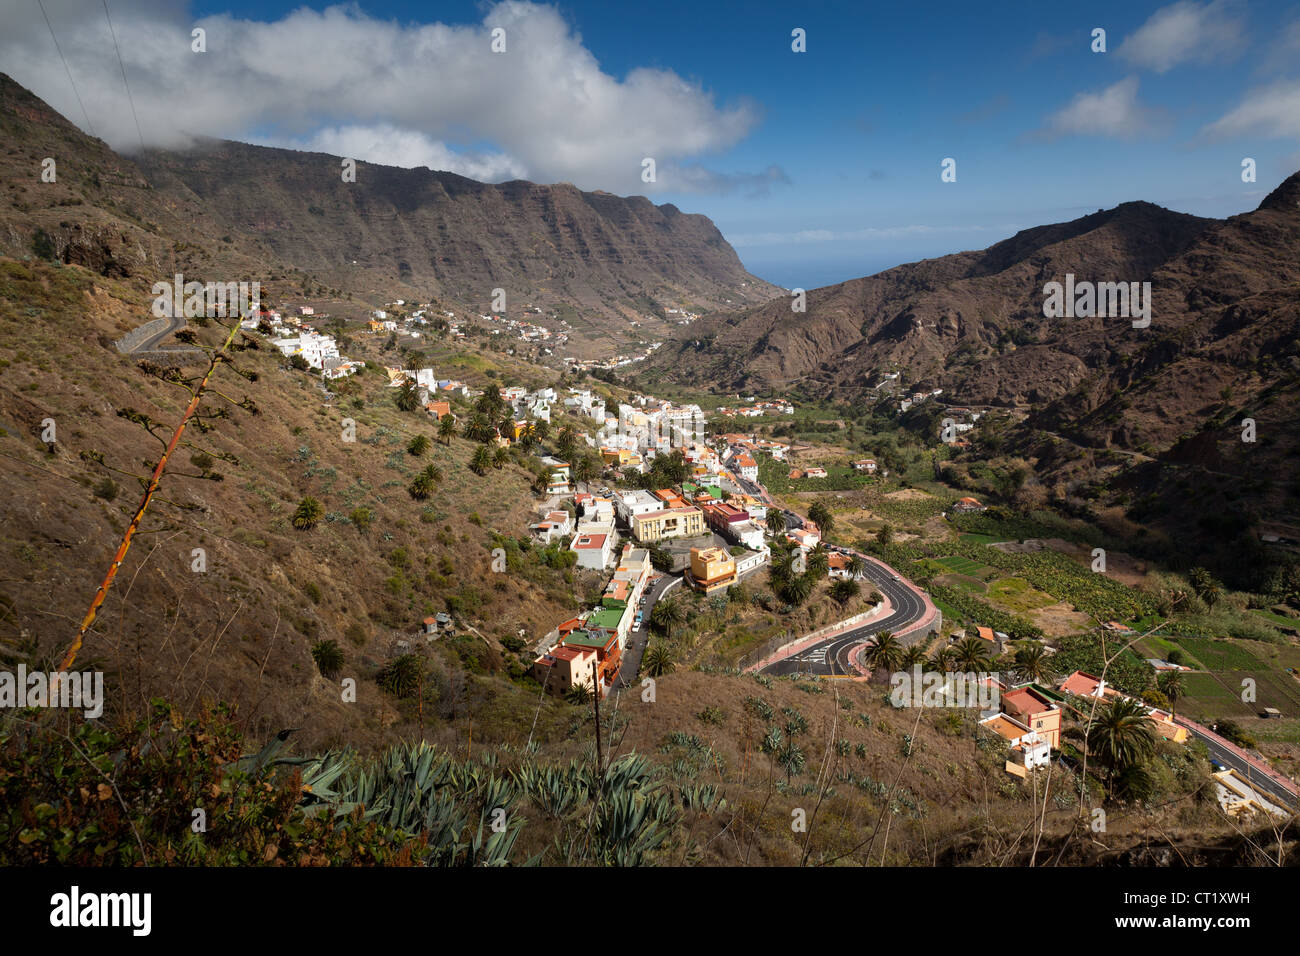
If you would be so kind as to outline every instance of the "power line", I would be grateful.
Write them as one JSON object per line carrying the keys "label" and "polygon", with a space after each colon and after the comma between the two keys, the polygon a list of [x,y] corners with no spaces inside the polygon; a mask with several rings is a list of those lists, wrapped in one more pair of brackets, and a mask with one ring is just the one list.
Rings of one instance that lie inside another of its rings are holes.
{"label": "power line", "polygon": [[83,103],[67,62],[62,52],[43,4],[43,0],[37,0],[55,46],[63,64],[78,103],[82,110],[88,130],[92,136],[96,135],[90,120],[88,113]]}
{"label": "power line", "polygon": [[107,0],[102,0],[103,5],[110,28],[124,83],[142,149],[146,148],[126,74],[124,63],[121,56],[120,49],[112,23]]}

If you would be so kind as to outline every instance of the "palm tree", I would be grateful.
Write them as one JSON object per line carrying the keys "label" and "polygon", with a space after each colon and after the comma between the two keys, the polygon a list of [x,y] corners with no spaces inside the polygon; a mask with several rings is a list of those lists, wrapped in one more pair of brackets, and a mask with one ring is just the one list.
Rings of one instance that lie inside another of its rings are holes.
{"label": "palm tree", "polygon": [[418,387],[414,381],[408,379],[399,388],[395,401],[398,408],[402,411],[414,411],[420,407]]}
{"label": "palm tree", "polygon": [[671,652],[663,643],[657,642],[647,650],[642,662],[646,673],[652,677],[658,677],[670,672],[675,668],[675,662]]}
{"label": "palm tree", "polygon": [[431,443],[429,438],[422,434],[415,436],[407,446],[408,453],[416,457],[421,457],[426,453]]}
{"label": "palm tree", "polygon": [[590,456],[584,455],[577,459],[573,466],[572,471],[575,481],[585,484],[591,480],[597,472],[597,468]]}
{"label": "palm tree", "polygon": [[964,638],[953,647],[954,661],[960,671],[970,673],[977,673],[987,671],[990,666],[990,656],[985,642],[977,638]]}
{"label": "palm tree", "polygon": [[479,445],[476,449],[471,459],[470,466],[471,470],[480,476],[484,475],[489,467],[491,467],[492,458],[492,454],[485,445]]}
{"label": "palm tree", "polygon": [[892,543],[894,534],[892,526],[886,521],[877,532],[877,542],[882,547],[887,547]]}
{"label": "palm tree", "polygon": [[498,446],[492,457],[492,464],[494,468],[499,469],[503,467],[510,459],[509,450],[504,446]]}
{"label": "palm tree", "polygon": [[889,631],[881,631],[866,643],[863,658],[871,667],[873,671],[883,670],[889,672],[898,671],[903,652],[902,646],[896,637]]}
{"label": "palm tree", "polygon": [[924,665],[927,661],[924,649],[920,644],[915,644],[906,648],[903,652],[900,659],[901,670],[909,670],[918,665]]}
{"label": "palm tree", "polygon": [[296,509],[291,520],[292,526],[299,530],[312,530],[324,514],[323,507],[319,501],[313,497],[307,496],[302,499]]}
{"label": "palm tree", "polygon": [[495,429],[486,416],[480,413],[475,413],[464,426],[463,433],[466,438],[483,443],[493,440],[497,434]]}
{"label": "palm tree", "polygon": [[570,461],[575,455],[577,448],[577,438],[575,433],[572,428],[565,426],[560,432],[558,436],[556,445],[558,454],[561,459],[565,461]]}
{"label": "palm tree", "polygon": [[1112,793],[1114,780],[1131,768],[1141,765],[1155,753],[1156,737],[1145,708],[1140,702],[1130,698],[1118,698],[1103,710],[1093,723],[1087,734],[1088,749],[1108,770],[1107,790]]}
{"label": "palm tree", "polygon": [[866,564],[865,558],[855,552],[850,556],[848,569],[851,577],[855,579],[865,574]]}
{"label": "palm tree", "polygon": [[784,532],[787,526],[786,519],[786,513],[783,509],[773,508],[768,511],[766,519],[767,526],[773,535],[778,535]]}
{"label": "palm tree", "polygon": [[793,569],[795,558],[795,549],[774,549],[770,560],[769,571],[773,584],[773,590],[777,590],[779,585],[789,580],[795,573]]}
{"label": "palm tree", "polygon": [[779,596],[788,603],[797,606],[802,605],[810,596],[815,586],[816,578],[810,571],[802,574],[793,575],[779,585]]}
{"label": "palm tree", "polygon": [[930,659],[931,664],[937,672],[946,673],[952,672],[956,654],[949,645],[944,645],[937,650]]}
{"label": "palm tree", "polygon": [[855,580],[841,579],[833,583],[830,589],[830,595],[836,602],[842,606],[846,605],[860,594],[860,586]]}
{"label": "palm tree", "polygon": [[1052,669],[1050,658],[1041,644],[1036,643],[1020,647],[1014,655],[1015,667],[1026,679],[1040,683],[1050,680]]}
{"label": "palm tree", "polygon": [[820,543],[809,552],[807,564],[808,572],[818,577],[825,575],[829,567],[829,554],[824,543]]}
{"label": "palm tree", "polygon": [[437,471],[435,466],[429,466],[416,475],[408,487],[408,493],[415,500],[425,500],[431,496],[436,489],[437,480],[431,470]]}
{"label": "palm tree", "polygon": [[580,706],[584,705],[590,702],[592,698],[592,688],[585,683],[577,683],[572,685],[565,693],[565,699],[574,704]]}
{"label": "palm tree", "polygon": [[834,518],[828,506],[823,502],[819,500],[810,507],[808,515],[809,519],[817,524],[823,539],[829,537],[834,527]]}
{"label": "palm tree", "polygon": [[1185,686],[1182,675],[1179,671],[1164,671],[1157,679],[1157,686],[1170,702],[1171,710],[1176,713],[1176,702],[1183,694]]}
{"label": "palm tree", "polygon": [[452,438],[456,436],[456,425],[453,417],[449,413],[443,415],[439,421],[439,436],[442,440],[444,444],[449,446]]}
{"label": "palm tree", "polygon": [[671,637],[686,620],[685,608],[673,597],[656,602],[650,614],[650,623],[653,628]]}

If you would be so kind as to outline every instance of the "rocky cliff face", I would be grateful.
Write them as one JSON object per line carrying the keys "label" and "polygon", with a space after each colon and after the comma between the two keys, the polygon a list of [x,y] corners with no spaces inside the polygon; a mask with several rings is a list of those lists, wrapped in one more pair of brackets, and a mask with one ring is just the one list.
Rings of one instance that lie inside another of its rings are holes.
{"label": "rocky cliff face", "polygon": [[863,389],[885,371],[905,368],[908,381],[930,383],[958,391],[965,402],[1023,404],[1047,402],[1066,394],[1112,355],[1142,347],[1145,339],[1120,320],[1043,318],[1044,284],[1073,274],[1081,281],[1143,281],[1187,249],[1214,221],[1176,213],[1145,203],[1130,203],[1070,222],[1030,229],[988,249],[909,264],[872,276],[808,292],[806,313],[793,313],[788,298],[700,324],[657,358],[655,365],[664,374],[716,379],[722,387],[747,389],[792,386],[826,394]]}
{"label": "rocky cliff face", "polygon": [[[12,254],[29,254],[38,229],[47,233],[55,257],[121,278],[145,272],[151,281],[175,268],[201,274],[295,274],[359,296],[429,298],[487,312],[495,289],[505,289],[508,312],[522,305],[561,306],[579,333],[617,344],[636,321],[644,328],[668,328],[661,311],[681,307],[701,312],[767,301],[780,290],[748,273],[712,221],[647,199],[523,182],[485,184],[444,172],[357,163],[355,182],[343,182],[340,157],[208,140],[187,151],[150,151],[130,160],[83,133],[25,89],[0,73],[0,130],[10,148],[0,165],[10,185],[9,206],[0,210],[0,248]],[[40,182],[41,161],[56,158],[57,182]]]}

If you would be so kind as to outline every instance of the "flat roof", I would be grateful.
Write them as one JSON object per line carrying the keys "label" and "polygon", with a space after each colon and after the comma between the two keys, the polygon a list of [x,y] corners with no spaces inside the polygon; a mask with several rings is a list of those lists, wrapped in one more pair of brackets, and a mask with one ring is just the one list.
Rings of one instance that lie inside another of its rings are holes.
{"label": "flat roof", "polygon": [[611,629],[616,628],[620,625],[625,609],[605,608],[594,612],[589,616],[588,621],[589,626]]}

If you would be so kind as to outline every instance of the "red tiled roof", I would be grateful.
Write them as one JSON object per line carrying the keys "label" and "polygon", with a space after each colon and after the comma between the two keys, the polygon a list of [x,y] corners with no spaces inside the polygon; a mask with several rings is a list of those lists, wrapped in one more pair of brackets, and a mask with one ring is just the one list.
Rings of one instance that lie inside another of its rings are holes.
{"label": "red tiled roof", "polygon": [[1076,671],[1063,680],[1059,686],[1061,690],[1082,696],[1092,696],[1100,684],[1100,680],[1094,676],[1081,671]]}

